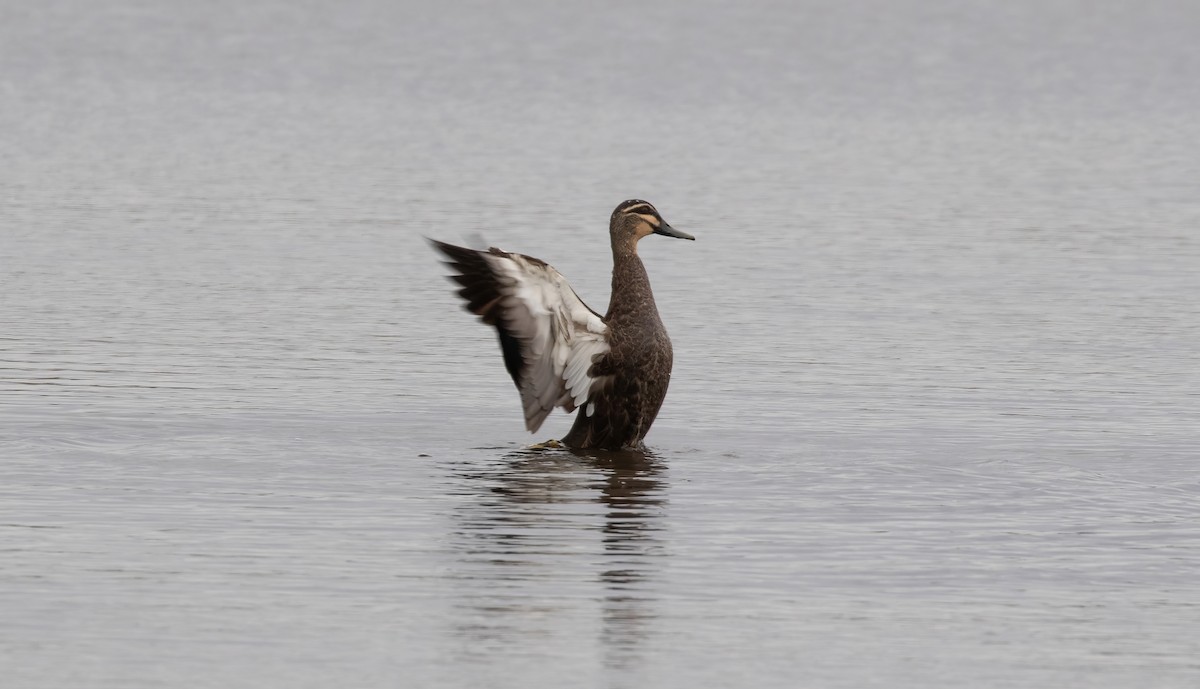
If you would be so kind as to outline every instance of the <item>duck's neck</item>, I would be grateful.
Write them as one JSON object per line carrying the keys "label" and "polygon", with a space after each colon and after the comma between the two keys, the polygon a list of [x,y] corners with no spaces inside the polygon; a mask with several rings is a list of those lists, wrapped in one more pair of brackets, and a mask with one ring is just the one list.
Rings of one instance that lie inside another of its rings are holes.
{"label": "duck's neck", "polygon": [[634,318],[641,316],[655,323],[660,323],[648,276],[644,266],[638,255],[634,244],[622,244],[613,247],[613,257],[614,261],[609,313],[609,317]]}

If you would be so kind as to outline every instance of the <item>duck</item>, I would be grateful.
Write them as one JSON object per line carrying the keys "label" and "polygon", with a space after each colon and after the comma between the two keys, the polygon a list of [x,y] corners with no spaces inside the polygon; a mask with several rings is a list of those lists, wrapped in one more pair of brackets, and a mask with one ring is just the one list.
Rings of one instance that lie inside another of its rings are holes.
{"label": "duck", "polygon": [[645,450],[644,441],[665,399],[673,366],[673,348],[656,306],[647,271],[637,252],[638,241],[652,235],[691,240],[696,238],[669,225],[651,203],[636,198],[619,203],[610,217],[609,230],[613,262],[611,297],[605,316],[588,307],[560,272],[541,259],[492,247],[484,251],[428,239],[454,273],[448,277],[462,287],[456,292],[465,302],[465,308],[497,331],[504,364],[519,392],[527,431],[535,434],[555,408],[576,413],[574,424],[560,443],[572,450]]}

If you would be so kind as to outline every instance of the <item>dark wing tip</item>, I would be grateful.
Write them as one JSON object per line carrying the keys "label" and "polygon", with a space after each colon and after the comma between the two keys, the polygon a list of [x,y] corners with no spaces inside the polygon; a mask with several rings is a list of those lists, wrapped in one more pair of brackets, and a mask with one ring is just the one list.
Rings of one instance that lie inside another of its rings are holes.
{"label": "dark wing tip", "polygon": [[464,259],[469,260],[472,255],[478,253],[476,250],[471,249],[451,244],[427,237],[423,238],[436,250],[440,252],[445,256],[455,262],[460,262]]}
{"label": "dark wing tip", "polygon": [[428,237],[424,237],[432,246],[446,256],[448,265],[457,273],[448,277],[462,286],[456,293],[466,302],[466,309],[478,316],[485,323],[494,327],[497,332],[506,369],[519,389],[521,378],[526,368],[520,340],[504,324],[499,303],[501,298],[500,287],[492,271],[482,256],[486,253],[504,256],[508,253],[496,248],[491,248],[486,252],[446,243]]}

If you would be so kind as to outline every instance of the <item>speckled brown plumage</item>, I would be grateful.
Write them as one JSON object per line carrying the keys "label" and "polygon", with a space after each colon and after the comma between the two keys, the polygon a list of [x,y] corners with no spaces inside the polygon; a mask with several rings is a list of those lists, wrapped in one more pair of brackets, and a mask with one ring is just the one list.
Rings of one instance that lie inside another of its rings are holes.
{"label": "speckled brown plumage", "polygon": [[648,202],[632,199],[617,206],[609,222],[614,264],[610,308],[603,318],[586,306],[554,268],[537,259],[492,248],[484,252],[433,241],[434,246],[446,255],[468,309],[497,330],[506,367],[521,393],[528,429],[535,432],[554,406],[577,412],[576,421],[562,442],[571,448],[638,449],[656,417],[667,392],[673,363],[672,345],[658,313],[646,270],[636,252],[637,241],[650,234],[695,239],[669,226]]}

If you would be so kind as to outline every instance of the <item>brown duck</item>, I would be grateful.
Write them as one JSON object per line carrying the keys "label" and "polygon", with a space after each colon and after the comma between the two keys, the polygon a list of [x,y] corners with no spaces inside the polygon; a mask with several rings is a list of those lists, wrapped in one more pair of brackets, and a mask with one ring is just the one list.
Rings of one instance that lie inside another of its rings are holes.
{"label": "brown duck", "polygon": [[602,317],[583,303],[560,272],[537,258],[493,248],[479,251],[430,240],[448,259],[467,309],[497,330],[505,364],[520,393],[528,431],[535,433],[555,406],[578,412],[574,425],[561,442],[571,448],[640,449],[666,395],[673,362],[672,345],[659,316],[646,270],[637,254],[637,241],[651,234],[693,240],[693,236],[670,227],[650,203],[640,200],[627,200],[616,207],[609,222],[614,264],[609,312]]}

